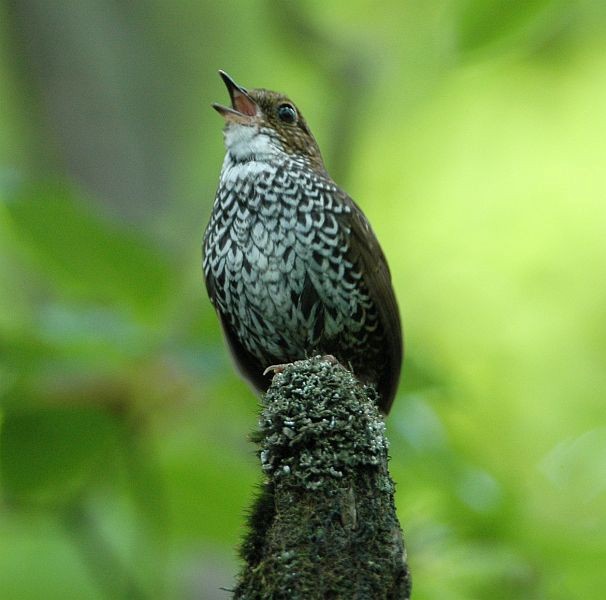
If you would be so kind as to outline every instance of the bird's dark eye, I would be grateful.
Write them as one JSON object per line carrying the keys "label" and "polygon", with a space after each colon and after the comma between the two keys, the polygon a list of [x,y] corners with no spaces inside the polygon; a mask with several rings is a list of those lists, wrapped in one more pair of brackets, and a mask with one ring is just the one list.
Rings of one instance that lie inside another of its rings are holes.
{"label": "bird's dark eye", "polygon": [[296,109],[290,104],[285,103],[280,105],[277,110],[277,113],[280,120],[287,123],[293,123],[296,121],[297,115]]}

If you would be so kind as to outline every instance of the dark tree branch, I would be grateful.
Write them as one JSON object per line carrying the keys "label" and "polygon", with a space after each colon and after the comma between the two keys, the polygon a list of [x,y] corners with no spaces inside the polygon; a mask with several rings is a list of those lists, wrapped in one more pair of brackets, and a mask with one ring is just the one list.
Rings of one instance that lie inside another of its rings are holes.
{"label": "dark tree branch", "polygon": [[289,365],[276,377],[265,398],[258,437],[262,467],[267,477],[249,520],[249,531],[240,551],[245,563],[233,597],[247,600],[274,599],[406,599],[410,597],[410,579],[403,540],[393,501],[394,485],[388,472],[388,448],[383,421],[376,407],[374,390],[362,387],[347,370],[318,357]]}

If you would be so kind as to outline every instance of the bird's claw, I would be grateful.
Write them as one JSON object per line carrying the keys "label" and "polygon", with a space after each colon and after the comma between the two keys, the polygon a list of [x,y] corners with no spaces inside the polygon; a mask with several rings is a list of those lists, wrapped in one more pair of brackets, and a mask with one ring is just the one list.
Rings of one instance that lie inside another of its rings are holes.
{"label": "bird's claw", "polygon": [[[268,366],[263,372],[263,377],[271,373],[273,375],[279,374],[283,372],[290,363],[285,363],[283,364],[277,364]],[[338,365],[340,364],[338,360],[334,355],[330,354],[320,356],[321,359],[329,364],[334,365]]]}
{"label": "bird's claw", "polygon": [[263,376],[265,376],[271,373],[274,375],[278,374],[283,372],[288,365],[288,363],[283,364],[269,365],[263,372]]}
{"label": "bird's claw", "polygon": [[334,355],[331,354],[321,355],[321,360],[322,360],[332,365],[339,364],[340,364],[338,360]]}

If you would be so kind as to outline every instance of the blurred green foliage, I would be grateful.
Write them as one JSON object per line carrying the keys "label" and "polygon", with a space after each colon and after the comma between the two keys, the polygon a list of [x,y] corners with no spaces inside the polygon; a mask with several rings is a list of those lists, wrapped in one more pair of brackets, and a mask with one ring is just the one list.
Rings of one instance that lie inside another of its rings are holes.
{"label": "blurred green foliage", "polygon": [[237,568],[235,550],[260,474],[248,433],[255,427],[257,402],[234,372],[202,284],[199,248],[222,161],[221,123],[208,105],[226,98],[216,70],[223,67],[245,85],[285,90],[303,109],[323,149],[329,170],[366,210],[388,255],[405,322],[407,354],[401,391],[388,422],[399,513],[407,540],[416,600],[601,598],[606,584],[606,234],[606,7],[600,0],[511,2],[488,0],[371,3],[366,0],[322,2],[81,2],[7,1],[0,10],[0,598],[224,598]]}

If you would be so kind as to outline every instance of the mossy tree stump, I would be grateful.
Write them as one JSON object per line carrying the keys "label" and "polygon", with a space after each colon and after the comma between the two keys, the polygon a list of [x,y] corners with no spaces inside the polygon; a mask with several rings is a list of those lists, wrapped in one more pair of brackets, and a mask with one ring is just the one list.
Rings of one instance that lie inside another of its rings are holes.
{"label": "mossy tree stump", "polygon": [[388,447],[383,420],[376,407],[376,395],[373,389],[361,386],[349,372],[341,366],[318,357],[290,364],[276,376],[264,399],[257,440],[263,470],[267,478],[249,519],[249,530],[240,552],[245,563],[233,597],[241,600],[282,599],[406,599],[410,597],[410,579],[403,540],[393,501],[394,485],[387,470]]}

